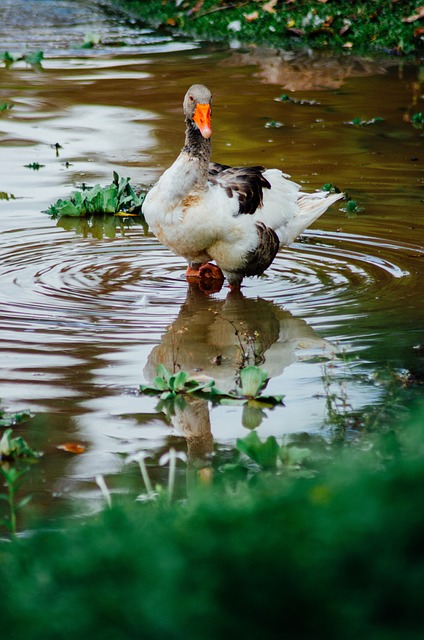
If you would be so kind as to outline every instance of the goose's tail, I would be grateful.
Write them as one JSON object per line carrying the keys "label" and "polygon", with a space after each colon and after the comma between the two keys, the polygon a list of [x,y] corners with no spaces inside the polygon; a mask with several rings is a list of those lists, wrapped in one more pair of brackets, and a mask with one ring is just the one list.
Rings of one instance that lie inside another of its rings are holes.
{"label": "goose's tail", "polygon": [[323,191],[314,193],[298,193],[297,205],[298,209],[296,214],[288,223],[284,230],[285,237],[283,241],[284,244],[289,244],[293,242],[297,236],[303,232],[307,228],[333,204],[345,196],[343,193],[330,194]]}

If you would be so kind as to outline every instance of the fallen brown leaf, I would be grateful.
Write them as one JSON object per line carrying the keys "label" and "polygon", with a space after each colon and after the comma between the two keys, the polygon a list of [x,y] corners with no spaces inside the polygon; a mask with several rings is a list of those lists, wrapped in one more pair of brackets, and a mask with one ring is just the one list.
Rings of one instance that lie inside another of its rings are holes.
{"label": "fallen brown leaf", "polygon": [[406,18],[402,19],[402,22],[409,23],[411,23],[419,19],[424,18],[424,6],[421,6],[416,9],[416,13]]}
{"label": "fallen brown leaf", "polygon": [[258,11],[255,11],[249,14],[244,14],[244,17],[247,22],[252,22],[258,19],[259,18],[259,14]]}
{"label": "fallen brown leaf", "polygon": [[424,28],[422,27],[418,27],[414,29],[414,37],[419,37],[423,35],[424,35]]}
{"label": "fallen brown leaf", "polygon": [[262,9],[267,12],[272,13],[276,13],[275,9],[274,8],[276,5],[278,1],[279,0],[268,0],[270,1],[263,5],[262,4]]}
{"label": "fallen brown leaf", "polygon": [[285,30],[291,34],[298,36],[306,35],[305,34],[305,30],[301,29],[302,28],[289,27]]}
{"label": "fallen brown leaf", "polygon": [[85,452],[86,451],[86,447],[77,443],[73,442],[69,442],[58,445],[57,444],[57,449],[63,450],[67,452],[77,454],[81,454]]}

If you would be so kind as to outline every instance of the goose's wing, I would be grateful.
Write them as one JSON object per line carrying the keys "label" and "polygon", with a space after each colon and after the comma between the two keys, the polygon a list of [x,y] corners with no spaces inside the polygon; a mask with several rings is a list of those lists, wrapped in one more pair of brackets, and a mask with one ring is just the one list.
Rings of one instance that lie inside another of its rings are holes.
{"label": "goose's wing", "polygon": [[219,186],[224,189],[229,198],[237,197],[239,203],[238,210],[238,214],[253,214],[263,205],[264,193],[264,189],[271,189],[271,185],[264,175],[265,168],[261,166],[247,167],[231,167],[212,162],[209,166],[209,171],[208,180],[210,184]]}

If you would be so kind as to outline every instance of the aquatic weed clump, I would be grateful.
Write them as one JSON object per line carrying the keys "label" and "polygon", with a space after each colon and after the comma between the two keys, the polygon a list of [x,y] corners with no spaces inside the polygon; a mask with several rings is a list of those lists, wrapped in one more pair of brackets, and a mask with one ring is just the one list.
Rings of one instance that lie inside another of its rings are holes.
{"label": "aquatic weed clump", "polygon": [[92,187],[85,185],[82,186],[81,190],[74,191],[68,199],[64,200],[60,199],[49,207],[45,212],[54,219],[65,217],[83,217],[93,215],[115,214],[124,213],[128,215],[141,215],[141,209],[145,194],[136,195],[130,183],[130,178],[121,178],[115,171],[113,174],[113,182],[109,185],[103,187],[98,184]]}

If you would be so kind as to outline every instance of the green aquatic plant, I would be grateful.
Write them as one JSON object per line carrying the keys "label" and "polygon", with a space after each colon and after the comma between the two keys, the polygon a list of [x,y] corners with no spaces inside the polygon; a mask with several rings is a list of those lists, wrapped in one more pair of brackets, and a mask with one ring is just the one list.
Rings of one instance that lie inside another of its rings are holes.
{"label": "green aquatic plant", "polygon": [[291,104],[304,105],[312,106],[321,104],[317,100],[298,99],[290,96],[286,94],[282,94],[282,95],[276,98],[275,99],[276,102],[291,103]]}
{"label": "green aquatic plant", "polygon": [[11,110],[14,106],[13,104],[6,101],[5,101],[1,103],[0,104],[0,113],[1,113],[7,110]]}
{"label": "green aquatic plant", "polygon": [[201,392],[209,391],[215,386],[215,381],[211,379],[206,381],[199,380],[191,376],[187,372],[181,371],[177,373],[173,373],[167,369],[164,365],[160,364],[157,368],[157,375],[154,380],[152,385],[140,385],[140,389],[141,393],[155,395],[159,395],[162,400],[168,400],[176,398],[177,395],[184,394],[193,394]]}
{"label": "green aquatic plant", "polygon": [[7,201],[16,199],[15,195],[4,191],[0,191],[0,200],[7,200]]}
{"label": "green aquatic plant", "polygon": [[92,48],[97,45],[101,42],[101,37],[99,34],[91,33],[93,32],[89,32],[85,34],[83,43],[80,47],[84,49],[88,49]]}
{"label": "green aquatic plant", "polygon": [[31,169],[35,171],[39,171],[40,169],[45,167],[46,166],[37,162],[33,162],[23,166],[26,168],[27,168]]}
{"label": "green aquatic plant", "polygon": [[273,128],[275,129],[280,128],[284,126],[283,123],[280,122],[275,120],[269,120],[264,124],[265,128]]}
{"label": "green aquatic plant", "polygon": [[84,217],[90,215],[102,215],[106,214],[113,215],[124,213],[127,215],[140,215],[141,209],[145,194],[136,195],[130,183],[130,178],[122,178],[114,171],[112,183],[103,187],[98,184],[92,187],[88,187],[83,185],[81,190],[74,191],[68,199],[64,200],[60,199],[49,207],[45,212],[54,219],[65,217]]}
{"label": "green aquatic plant", "polygon": [[358,213],[362,212],[364,208],[360,206],[357,201],[348,197],[347,198],[346,205],[340,209],[342,211],[353,216]]}
{"label": "green aquatic plant", "polygon": [[421,112],[417,112],[412,115],[410,120],[414,127],[418,129],[422,129],[424,124],[424,114]]}
{"label": "green aquatic plant", "polygon": [[357,117],[356,117],[352,119],[353,120],[345,123],[346,124],[357,126],[367,126],[384,122],[384,119],[380,117],[375,117],[369,120],[367,120]]}
{"label": "green aquatic plant", "polygon": [[330,193],[339,193],[341,192],[339,188],[333,184],[331,183],[327,183],[323,185],[322,185],[321,189],[322,191],[326,191]]}
{"label": "green aquatic plant", "polygon": [[0,61],[5,63],[7,67],[10,66],[16,62],[23,61],[30,65],[34,67],[41,67],[41,63],[44,57],[44,54],[42,50],[38,50],[34,52],[30,52],[22,54],[11,54],[7,51],[0,55]]}
{"label": "green aquatic plant", "polygon": [[141,393],[161,396],[161,400],[169,400],[174,399],[179,395],[195,395],[214,403],[242,405],[254,401],[264,406],[272,407],[278,404],[283,404],[283,395],[264,395],[260,392],[266,386],[268,379],[268,374],[258,366],[243,367],[239,372],[240,380],[240,385],[235,391],[227,393],[222,391],[217,388],[213,379],[203,380],[192,376],[186,372],[171,373],[164,365],[160,364],[157,368],[157,376],[154,380],[152,385],[140,385],[139,389]]}

